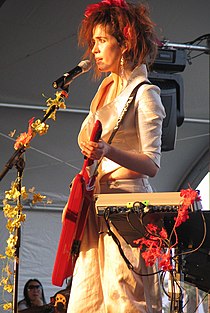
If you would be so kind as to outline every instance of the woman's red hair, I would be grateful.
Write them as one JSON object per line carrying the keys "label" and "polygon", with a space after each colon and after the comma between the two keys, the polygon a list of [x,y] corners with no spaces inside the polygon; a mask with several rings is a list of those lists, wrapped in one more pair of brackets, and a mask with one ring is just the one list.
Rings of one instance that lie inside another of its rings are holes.
{"label": "woman's red hair", "polygon": [[[85,16],[80,26],[78,34],[78,40],[79,46],[87,48],[86,49],[84,56],[93,60],[92,49],[92,40],[93,30],[97,25],[101,25],[105,27],[110,35],[114,36],[118,42],[120,46],[124,46],[127,48],[124,57],[125,64],[133,64],[133,68],[138,65],[145,64],[149,67],[154,62],[157,51],[157,39],[154,28],[154,24],[151,19],[149,14],[149,10],[147,6],[142,4],[133,4],[122,1],[125,5],[109,4],[115,1],[102,1],[102,2],[88,6],[85,12]],[[96,76],[99,76],[96,69],[95,67]]]}

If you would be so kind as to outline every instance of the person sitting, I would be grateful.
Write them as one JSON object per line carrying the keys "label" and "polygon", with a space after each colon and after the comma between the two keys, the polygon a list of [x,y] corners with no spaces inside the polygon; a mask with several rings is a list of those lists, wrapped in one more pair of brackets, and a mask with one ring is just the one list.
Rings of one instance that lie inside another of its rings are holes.
{"label": "person sitting", "polygon": [[43,306],[46,302],[44,294],[43,286],[39,280],[34,278],[35,279],[29,279],[26,283],[23,291],[24,299],[20,300],[18,303],[18,312],[33,307]]}

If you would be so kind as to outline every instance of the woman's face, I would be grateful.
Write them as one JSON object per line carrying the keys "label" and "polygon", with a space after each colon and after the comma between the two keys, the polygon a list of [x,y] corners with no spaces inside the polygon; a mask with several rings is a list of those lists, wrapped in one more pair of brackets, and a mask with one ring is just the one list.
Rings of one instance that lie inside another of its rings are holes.
{"label": "woman's face", "polygon": [[93,45],[92,50],[93,56],[94,54],[96,64],[100,72],[112,72],[118,74],[119,74],[119,67],[120,61],[122,54],[122,50],[117,41],[115,37],[109,34],[107,30],[108,29],[101,25],[97,25],[93,30],[92,45]]}
{"label": "woman's face", "polygon": [[42,287],[39,283],[35,281],[31,281],[28,286],[27,288],[28,294],[29,297],[32,302],[36,301],[38,299],[42,299]]}

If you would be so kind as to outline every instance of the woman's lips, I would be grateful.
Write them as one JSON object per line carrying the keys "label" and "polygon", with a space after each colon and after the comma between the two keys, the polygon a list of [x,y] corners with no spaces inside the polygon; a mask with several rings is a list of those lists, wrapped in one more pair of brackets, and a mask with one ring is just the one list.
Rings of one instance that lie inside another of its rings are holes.
{"label": "woman's lips", "polygon": [[102,62],[102,59],[100,58],[99,58],[95,60],[97,65],[99,63]]}

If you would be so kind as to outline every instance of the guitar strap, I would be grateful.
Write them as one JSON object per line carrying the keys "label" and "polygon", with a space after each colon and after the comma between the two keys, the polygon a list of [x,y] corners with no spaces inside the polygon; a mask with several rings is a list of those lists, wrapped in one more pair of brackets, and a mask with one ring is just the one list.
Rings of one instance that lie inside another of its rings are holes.
{"label": "guitar strap", "polygon": [[135,100],[136,95],[138,90],[142,85],[147,84],[152,84],[148,81],[143,81],[137,85],[133,90],[130,95],[121,113],[113,130],[107,142],[108,144],[112,144],[111,143],[114,137],[120,126],[120,125],[125,117],[126,113],[131,105]]}
{"label": "guitar strap", "polygon": [[[131,106],[132,103],[134,103],[138,89],[143,85],[146,84],[150,84],[151,86],[151,82],[147,81],[143,81],[137,85],[133,90],[130,95],[121,113],[113,130],[107,142],[108,144],[112,144],[111,143],[119,128],[121,124],[125,117],[126,113]],[[97,170],[103,158],[103,157],[98,161],[97,165],[94,170],[94,176],[97,172]]]}

